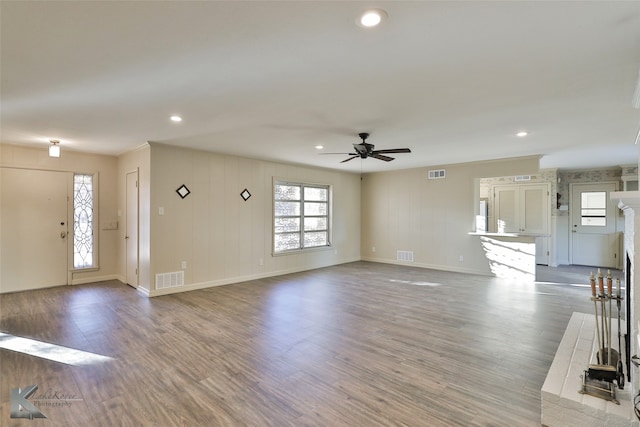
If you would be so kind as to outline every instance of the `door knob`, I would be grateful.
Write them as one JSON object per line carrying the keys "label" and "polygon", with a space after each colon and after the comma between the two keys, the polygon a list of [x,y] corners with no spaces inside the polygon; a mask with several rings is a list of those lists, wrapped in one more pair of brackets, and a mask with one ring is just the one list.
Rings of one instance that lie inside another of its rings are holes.
{"label": "door knob", "polygon": [[68,234],[64,231],[63,230],[60,234],[60,236],[63,240],[66,236]]}
{"label": "door knob", "polygon": [[129,236],[125,236],[125,239],[129,239]]}

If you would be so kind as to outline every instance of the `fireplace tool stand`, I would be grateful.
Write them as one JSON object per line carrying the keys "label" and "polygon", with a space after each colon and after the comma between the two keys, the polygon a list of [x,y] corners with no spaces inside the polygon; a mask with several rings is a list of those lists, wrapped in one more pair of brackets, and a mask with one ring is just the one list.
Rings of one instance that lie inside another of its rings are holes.
{"label": "fireplace tool stand", "polygon": [[[624,375],[620,358],[621,345],[620,338],[620,323],[621,309],[620,280],[616,278],[616,296],[613,295],[611,272],[607,273],[607,289],[604,288],[604,278],[599,268],[597,276],[598,286],[598,294],[596,290],[596,279],[591,272],[590,280],[592,295],[591,299],[594,303],[596,332],[598,347],[597,364],[590,364],[582,376],[582,387],[579,393],[592,395],[619,404],[616,395],[616,388],[624,389]],[[616,300],[618,321],[618,350],[613,349],[611,340],[612,310],[612,300]]]}

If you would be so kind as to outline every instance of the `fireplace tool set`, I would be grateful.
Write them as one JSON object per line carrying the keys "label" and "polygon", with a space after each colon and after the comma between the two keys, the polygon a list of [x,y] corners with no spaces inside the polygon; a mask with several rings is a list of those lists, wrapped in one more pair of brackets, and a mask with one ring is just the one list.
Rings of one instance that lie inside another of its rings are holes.
{"label": "fireplace tool set", "polygon": [[[597,364],[590,364],[582,377],[582,387],[580,393],[593,395],[619,404],[616,395],[616,387],[624,389],[624,380],[623,365],[620,357],[621,349],[621,304],[622,298],[620,292],[620,279],[616,278],[616,294],[613,295],[612,277],[609,271],[606,277],[606,291],[604,284],[604,278],[599,268],[596,277],[591,272],[590,281],[592,295],[591,299],[594,303],[596,332],[598,347]],[[611,339],[612,333],[611,329],[612,323],[612,301],[616,301],[617,309],[618,333],[618,350],[613,349]],[[598,286],[596,290],[596,278]]]}

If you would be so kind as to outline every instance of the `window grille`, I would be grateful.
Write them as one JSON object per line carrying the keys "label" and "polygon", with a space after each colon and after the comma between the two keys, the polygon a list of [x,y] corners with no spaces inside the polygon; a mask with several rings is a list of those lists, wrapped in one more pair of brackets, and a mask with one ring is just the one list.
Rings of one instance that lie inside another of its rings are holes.
{"label": "window grille", "polygon": [[279,253],[296,250],[330,246],[329,230],[330,218],[330,190],[329,186],[282,182],[275,182],[274,187],[274,253]]}

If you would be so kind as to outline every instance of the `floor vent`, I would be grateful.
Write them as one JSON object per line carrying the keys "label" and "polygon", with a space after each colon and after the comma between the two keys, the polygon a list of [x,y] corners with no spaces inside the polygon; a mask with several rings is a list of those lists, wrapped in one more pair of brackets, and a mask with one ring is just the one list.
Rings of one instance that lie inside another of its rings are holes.
{"label": "floor vent", "polygon": [[163,289],[177,287],[184,285],[184,271],[175,272],[156,274],[156,289]]}
{"label": "floor vent", "polygon": [[412,262],[414,261],[413,251],[402,251],[398,250],[397,253],[397,261]]}

